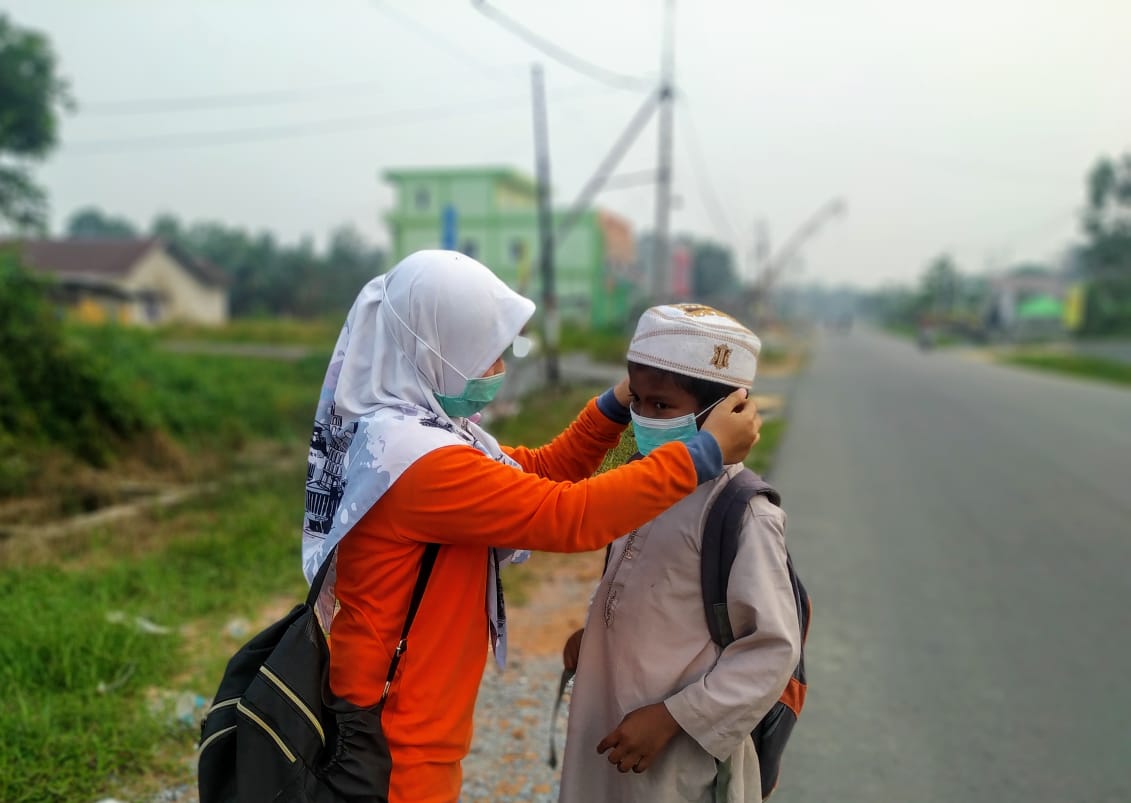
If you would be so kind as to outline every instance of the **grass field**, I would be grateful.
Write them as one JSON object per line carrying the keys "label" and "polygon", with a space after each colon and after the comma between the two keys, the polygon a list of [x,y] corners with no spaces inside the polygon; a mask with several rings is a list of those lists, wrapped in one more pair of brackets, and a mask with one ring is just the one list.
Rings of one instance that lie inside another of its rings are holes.
{"label": "grass field", "polygon": [[221,327],[180,324],[172,324],[158,329],[157,336],[163,340],[197,340],[209,342],[222,342],[282,345],[305,345],[329,350],[335,343],[342,327],[343,318],[336,317],[327,319],[307,320],[280,318],[246,318],[236,319]]}
{"label": "grass field", "polygon": [[1002,356],[1001,360],[1006,363],[1028,368],[1118,384],[1131,385],[1131,365],[1103,358],[1070,354],[1043,352],[1022,352]]}
{"label": "grass field", "polygon": [[269,441],[288,443],[307,435],[325,368],[325,358],[312,356],[295,361],[164,352],[151,334],[131,331],[73,329],[66,335],[98,359],[98,374],[112,399],[130,407],[132,419],[140,422],[128,438],[89,425],[84,437],[100,440],[94,452],[105,456],[92,464],[72,443],[53,434],[61,423],[48,416],[14,431],[0,430],[0,525],[22,523],[20,513],[10,510],[14,498],[42,500],[29,508],[39,519],[84,512],[122,500],[124,485],[206,478],[231,467],[249,445]]}
{"label": "grass field", "polygon": [[[232,617],[254,618],[264,602],[282,593],[297,600],[304,586],[296,556],[301,509],[301,465],[293,471],[264,476],[262,482],[243,486],[92,535],[84,547],[48,563],[0,571],[0,618],[6,629],[0,643],[0,723],[6,746],[0,753],[0,799],[6,801],[89,800],[144,786],[150,776],[188,776],[183,765],[198,735],[195,724],[175,721],[166,704],[180,692],[212,694],[224,659],[239,644],[220,635],[223,623]],[[169,632],[150,633],[136,626],[137,616]]]}

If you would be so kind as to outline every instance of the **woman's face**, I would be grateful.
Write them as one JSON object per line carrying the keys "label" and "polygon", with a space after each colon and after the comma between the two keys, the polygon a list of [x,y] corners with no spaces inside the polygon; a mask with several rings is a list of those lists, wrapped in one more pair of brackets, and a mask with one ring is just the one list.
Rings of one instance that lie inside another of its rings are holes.
{"label": "woman's face", "polygon": [[505,372],[505,364],[501,355],[489,369],[483,374],[484,378],[493,376]]}

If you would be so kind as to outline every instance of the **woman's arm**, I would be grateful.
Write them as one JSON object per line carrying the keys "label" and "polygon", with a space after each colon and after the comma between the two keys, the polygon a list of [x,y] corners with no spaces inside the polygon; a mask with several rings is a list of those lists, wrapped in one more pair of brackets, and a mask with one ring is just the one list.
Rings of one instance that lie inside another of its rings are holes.
{"label": "woman's arm", "polygon": [[623,402],[618,396],[620,385],[590,401],[568,428],[547,445],[533,449],[522,447],[504,447],[504,451],[521,465],[525,471],[556,481],[579,481],[592,475],[600,465],[608,451],[616,446],[625,427],[631,421],[628,409],[627,381],[624,381]]}
{"label": "woman's arm", "polygon": [[646,458],[579,482],[555,482],[494,461],[472,447],[450,446],[428,453],[407,469],[370,511],[370,515],[380,517],[382,530],[394,538],[413,541],[523,548],[561,552],[594,550],[652,519],[696,489],[699,482],[717,476],[722,471],[722,453],[712,434],[703,431],[692,442],[664,444]]}

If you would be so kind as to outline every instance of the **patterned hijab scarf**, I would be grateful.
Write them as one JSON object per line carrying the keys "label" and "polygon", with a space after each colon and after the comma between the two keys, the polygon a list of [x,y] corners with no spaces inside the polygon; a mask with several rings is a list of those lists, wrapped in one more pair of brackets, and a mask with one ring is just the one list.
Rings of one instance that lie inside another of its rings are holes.
{"label": "patterned hijab scarf", "polygon": [[[315,416],[308,462],[302,556],[304,574],[311,583],[329,553],[412,463],[435,449],[456,444],[473,446],[494,460],[518,467],[501,449],[495,439],[471,420],[449,418],[433,394],[458,395],[469,377],[481,376],[512,344],[534,312],[534,303],[511,290],[484,265],[460,253],[434,250],[416,252],[362,288],[349,313],[329,363]],[[492,547],[486,558],[489,564],[487,598],[495,654],[501,668],[505,663],[505,619],[497,570],[508,562],[519,562],[529,555]],[[323,626],[329,628],[334,613],[336,565],[331,566],[316,607]]]}

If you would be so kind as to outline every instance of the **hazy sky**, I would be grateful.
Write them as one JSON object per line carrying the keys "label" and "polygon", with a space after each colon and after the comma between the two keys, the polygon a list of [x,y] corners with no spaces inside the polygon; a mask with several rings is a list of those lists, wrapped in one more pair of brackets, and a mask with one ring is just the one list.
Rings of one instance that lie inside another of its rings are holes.
{"label": "hazy sky", "polygon": [[[967,270],[1056,255],[1075,235],[1085,172],[1097,156],[1131,150],[1131,7],[1129,0],[952,0],[946,3],[886,0],[677,0],[675,188],[681,200],[672,228],[728,241],[742,258],[752,246],[755,219],[764,218],[779,246],[818,206],[843,196],[849,211],[826,226],[805,250],[799,278],[864,284],[913,279],[932,255],[949,249]],[[351,221],[375,242],[388,242],[383,217],[393,198],[379,171],[398,166],[500,163],[533,174],[529,64],[541,59],[546,69],[556,203],[572,200],[640,103],[643,94],[609,88],[547,58],[476,11],[470,0],[10,0],[4,5],[15,22],[48,32],[81,108],[64,120],[62,145],[38,171],[49,191],[56,231],[76,208],[91,203],[146,225],[161,210],[272,231],[289,243],[306,234],[321,242],[334,226]],[[580,56],[623,74],[657,76],[663,0],[496,0],[495,6]],[[652,226],[653,189],[640,187],[603,193],[598,203],[631,219],[638,228]],[[628,173],[654,167],[658,137],[653,123],[620,166]],[[712,190],[723,214],[711,214]]]}

